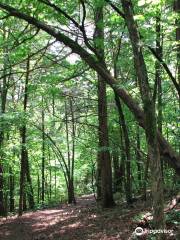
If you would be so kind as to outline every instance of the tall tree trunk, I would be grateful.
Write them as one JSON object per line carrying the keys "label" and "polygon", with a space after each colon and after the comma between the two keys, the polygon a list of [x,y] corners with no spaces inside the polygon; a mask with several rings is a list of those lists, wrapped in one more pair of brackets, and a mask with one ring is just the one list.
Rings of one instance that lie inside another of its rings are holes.
{"label": "tall tree trunk", "polygon": [[[121,158],[120,158],[119,175],[119,179],[121,192],[123,192],[123,186],[126,194],[126,185],[125,181],[126,183],[125,174],[125,164],[126,158],[125,149],[125,145],[124,147],[125,143],[124,141],[123,134],[121,120],[120,114],[118,114],[119,128],[120,144],[120,154]],[[113,68],[116,69],[116,68],[117,67]],[[114,71],[115,73],[117,72],[115,71]],[[115,100],[116,103],[116,98]],[[115,96],[116,97],[116,93]],[[117,104],[116,105],[117,107]],[[127,195],[126,196],[127,198]]]}
{"label": "tall tree trunk", "polygon": [[71,162],[71,168],[69,170],[70,176],[69,189],[68,193],[70,194],[69,199],[69,203],[73,203],[76,204],[76,202],[74,190],[74,172],[75,156],[75,139],[76,135],[75,120],[74,113],[73,100],[74,99],[70,98],[70,109],[72,125],[72,145]]}
{"label": "tall tree trunk", "polygon": [[5,216],[5,209],[4,204],[3,189],[3,168],[1,164],[0,166],[0,216]]}
{"label": "tall tree trunk", "polygon": [[44,204],[45,196],[45,128],[44,117],[44,113],[43,98],[42,100],[42,114],[41,112],[42,116],[42,170],[41,168],[42,176],[42,190],[41,195],[42,193],[41,198],[42,204]]}
{"label": "tall tree trunk", "polygon": [[126,174],[125,184],[126,198],[128,204],[132,203],[132,194],[131,177],[131,164],[130,147],[130,142],[128,132],[124,115],[121,104],[121,102],[117,94],[115,92],[115,99],[116,105],[118,109],[119,117],[122,128],[125,148],[126,158],[125,164]]}
{"label": "tall tree trunk", "polygon": [[24,192],[23,197],[23,211],[27,211],[27,196],[26,192]]}
{"label": "tall tree trunk", "polygon": [[[175,20],[176,28],[176,45],[177,43],[176,48],[177,63],[176,74],[176,80],[180,87],[180,21],[178,13],[179,15],[180,13],[180,2],[179,0],[175,0],[174,3],[174,10],[177,15],[176,22]],[[178,142],[178,151],[180,154],[180,145],[179,136],[177,140]],[[180,112],[180,95],[178,101],[179,101],[179,105],[177,111]],[[177,175],[176,177],[176,173],[174,177],[174,182],[176,182],[178,177]],[[177,128],[179,127],[178,122],[177,120]]]}
{"label": "tall tree trunk", "polygon": [[96,162],[97,160],[96,173],[96,188],[97,188],[96,192],[97,198],[96,196],[97,201],[100,201],[101,199],[101,154],[99,150],[97,154],[97,158]]}
{"label": "tall tree trunk", "polygon": [[24,128],[22,128],[21,131],[21,142],[22,140],[21,145],[22,143],[21,152],[21,162],[20,179],[20,191],[19,195],[20,193],[19,204],[19,216],[21,216],[23,211],[23,205],[24,205],[23,203],[25,186],[25,164],[26,152],[24,142]]}
{"label": "tall tree trunk", "polygon": [[40,186],[40,177],[38,172],[37,181],[37,201],[38,205],[40,202],[40,191],[41,193]]}
{"label": "tall tree trunk", "polygon": [[76,201],[74,193],[74,180],[72,178],[68,178],[68,203],[71,204],[73,203],[76,204]]}
{"label": "tall tree trunk", "polygon": [[[125,184],[126,200],[129,205],[132,201],[132,192],[131,173],[131,157],[130,146],[130,142],[129,137],[128,130],[122,107],[122,104],[120,99],[117,93],[114,90],[115,97],[115,101],[116,105],[119,115],[119,120],[120,126],[122,129],[123,134],[120,135],[123,135],[119,137],[123,137],[124,141],[122,141],[123,147],[122,149],[125,150],[126,159],[125,163],[126,177],[124,180],[125,180]],[[118,75],[118,71],[117,64],[121,46],[121,38],[118,44],[118,47],[116,55],[114,57],[114,76],[117,80]]]}
{"label": "tall tree trunk", "polygon": [[14,177],[13,171],[11,166],[9,169],[9,187],[10,193],[9,193],[10,195],[9,200],[10,212],[14,212],[15,205],[13,204],[15,204],[14,197],[14,190],[15,186]]}
{"label": "tall tree trunk", "polygon": [[[5,58],[4,56],[3,62],[4,60],[3,65],[4,69],[3,70],[3,74],[2,85],[0,82],[1,102],[1,106],[0,113],[2,116],[2,118],[0,122],[0,216],[5,216],[6,214],[6,212],[4,204],[4,197],[3,190],[4,184],[3,169],[3,165],[4,153],[3,148],[4,138],[4,134],[5,126],[3,122],[3,114],[5,114],[6,108],[7,93],[8,89],[7,84],[7,79],[6,75],[7,71],[6,72],[7,64],[7,59],[8,55],[7,54],[8,50],[4,48],[3,51]],[[6,32],[3,25],[3,37],[5,41],[7,37],[6,35]]]}
{"label": "tall tree trunk", "polygon": [[34,200],[34,196],[32,184],[32,181],[30,173],[30,169],[28,155],[27,153],[26,168],[26,176],[28,188],[27,193],[28,200],[29,204],[29,208],[32,209],[33,209],[35,205]]}
{"label": "tall tree trunk", "polygon": [[[75,154],[75,140],[76,134],[74,113],[73,100],[71,97],[69,100],[69,111],[70,117],[68,117],[68,105],[66,99],[65,100],[65,118],[66,136],[67,154],[68,160],[66,172],[67,176],[67,182],[68,198],[68,202],[69,204],[74,203],[75,205],[76,201],[74,191],[74,172]],[[73,130],[71,136],[69,136],[69,129]],[[70,127],[68,123],[69,119],[71,119],[71,125]],[[71,143],[70,141],[71,138]]]}
{"label": "tall tree trunk", "polygon": [[65,119],[66,135],[66,141],[67,149],[68,165],[67,163],[68,167],[68,174],[67,172],[68,178],[68,182],[67,186],[68,194],[68,202],[70,205],[73,201],[72,187],[70,183],[71,181],[71,157],[70,146],[69,133],[69,129],[68,120],[69,122],[68,113],[68,106],[66,98],[65,101]]}
{"label": "tall tree trunk", "polygon": [[49,157],[48,155],[49,161],[49,188],[50,202],[52,198],[52,176],[51,161],[51,154],[50,147],[48,147],[48,153]]}
{"label": "tall tree trunk", "polygon": [[147,193],[146,195],[147,187],[148,177],[149,163],[149,159],[150,161],[149,156],[147,156],[145,167],[144,171],[143,186],[143,198],[146,202],[147,198]]}
{"label": "tall tree trunk", "polygon": [[[21,150],[21,161],[20,180],[20,189],[19,208],[19,214],[21,217],[23,210],[23,200],[25,197],[25,192],[28,188],[27,194],[29,202],[29,206],[31,209],[34,208],[34,201],[32,184],[31,180],[29,164],[27,146],[26,148],[27,140],[26,134],[27,134],[26,122],[24,122],[23,125],[20,130],[21,138],[21,145],[22,143]],[[27,62],[25,85],[24,95],[23,108],[25,115],[27,110],[28,96],[28,91],[29,75],[30,65],[30,61],[29,56]],[[26,183],[26,179],[27,181],[27,186]]]}
{"label": "tall tree trunk", "polygon": [[[123,9],[125,14],[125,18],[128,29],[133,51],[134,57],[134,62],[139,84],[140,90],[141,95],[143,103],[145,118],[145,128],[146,136],[148,147],[148,153],[150,161],[151,177],[152,192],[153,200],[153,219],[156,229],[164,229],[165,225],[164,216],[164,210],[163,185],[161,168],[160,157],[157,139],[157,127],[155,111],[155,106],[152,95],[150,90],[147,71],[146,66],[143,55],[142,48],[140,43],[140,39],[136,24],[134,20],[133,13],[133,8],[131,0],[121,0]],[[161,233],[158,238],[162,240],[164,236]]]}
{"label": "tall tree trunk", "polygon": [[[101,172],[100,178],[100,180],[98,175],[98,182],[101,181],[101,186],[99,190],[97,192],[101,191],[100,192],[101,197],[101,203],[103,207],[110,207],[114,205],[113,195],[112,190],[112,171],[110,154],[109,149],[108,123],[107,110],[107,106],[106,85],[105,81],[99,74],[98,77],[98,109],[99,131],[99,150],[97,160],[99,161],[97,165]],[[99,60],[103,65],[105,64],[104,53],[104,38],[103,15],[103,9],[104,3],[102,0],[101,6],[96,7],[95,16],[95,24],[96,26],[94,34],[94,41],[96,46],[96,50],[98,53],[100,57],[99,56]]]}
{"label": "tall tree trunk", "polygon": [[57,168],[57,162],[55,158],[55,172],[54,176],[55,180],[55,186],[54,184],[55,190],[55,200],[57,196],[57,171],[56,166]]}
{"label": "tall tree trunk", "polygon": [[[162,117],[163,119],[162,110],[162,89],[161,70],[161,66],[159,62],[160,61],[156,61],[155,66],[155,81],[157,85],[157,101],[158,115],[157,119],[158,129],[161,134],[162,134]],[[158,11],[157,13],[156,20],[156,52],[158,56],[162,59],[163,56],[161,36],[161,15]],[[161,161],[162,179],[163,177],[163,160],[161,156]]]}
{"label": "tall tree trunk", "polygon": [[[157,117],[158,129],[161,134],[162,132],[162,88],[161,71],[161,66],[159,62],[160,61],[156,61],[155,66],[156,71],[155,72],[155,80],[157,84],[157,88],[158,98],[157,96],[158,104],[158,119]],[[161,58],[163,57],[161,36],[161,17],[160,13],[157,13],[156,22],[156,51],[157,55]]]}
{"label": "tall tree trunk", "polygon": [[110,207],[114,205],[113,197],[112,192],[112,174],[111,161],[109,149],[108,129],[107,118],[107,109],[106,88],[106,84],[103,79],[99,76],[98,77],[98,108],[99,128],[99,147],[98,160],[101,162],[98,164],[101,171],[101,179],[100,177],[101,185],[101,198],[102,206],[105,207]]}
{"label": "tall tree trunk", "polygon": [[[176,47],[177,51],[177,81],[179,84],[180,86],[180,20],[177,15],[176,24],[176,35],[177,49]],[[175,0],[174,3],[174,10],[178,15],[180,12],[180,2],[179,0]],[[180,100],[179,98],[179,102],[180,104]]]}
{"label": "tall tree trunk", "polygon": [[115,193],[120,191],[120,183],[119,168],[120,170],[119,161],[119,157],[117,151],[113,151],[112,155],[113,163],[113,167],[114,171],[112,172],[114,172],[113,185],[113,192]]}
{"label": "tall tree trunk", "polygon": [[138,174],[137,172],[138,177],[139,191],[140,192],[141,192],[142,186],[142,177],[141,162],[140,164],[141,160],[141,156],[140,154],[141,148],[140,135],[139,126],[137,126],[136,133],[136,158],[137,168]]}

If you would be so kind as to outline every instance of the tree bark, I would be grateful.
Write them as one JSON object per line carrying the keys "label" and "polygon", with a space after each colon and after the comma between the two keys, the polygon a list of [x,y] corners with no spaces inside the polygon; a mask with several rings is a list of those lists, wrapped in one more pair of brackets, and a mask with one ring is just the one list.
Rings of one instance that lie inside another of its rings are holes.
{"label": "tree bark", "polygon": [[35,204],[34,199],[34,195],[33,190],[32,181],[31,177],[30,172],[29,160],[27,156],[26,167],[26,177],[28,186],[27,197],[28,198],[29,206],[30,209],[34,209]]}
{"label": "tree bark", "polygon": [[113,163],[113,167],[114,171],[112,172],[114,172],[113,185],[113,192],[115,193],[120,191],[120,183],[119,168],[120,170],[119,161],[119,157],[117,152],[115,151],[113,151],[112,155]]}
{"label": "tree bark", "polygon": [[39,174],[38,172],[37,179],[37,201],[38,205],[40,202],[40,191],[41,193],[40,186],[40,179]]}
{"label": "tree bark", "polygon": [[[157,135],[157,126],[155,110],[155,104],[151,92],[149,84],[148,76],[141,45],[140,42],[140,37],[137,28],[137,26],[134,20],[133,13],[133,8],[131,0],[121,0],[123,9],[125,14],[125,18],[131,42],[134,58],[134,63],[139,85],[141,96],[143,103],[144,112],[145,116],[145,128],[146,138],[148,146],[148,153],[150,161],[151,177],[151,184],[153,200],[153,219],[156,229],[165,229],[164,212],[163,184],[161,168],[160,155],[158,146]],[[165,237],[161,233],[157,239],[162,239]]]}
{"label": "tree bark", "polygon": [[[177,49],[176,47],[177,51],[177,81],[180,87],[180,20],[177,16],[176,23],[176,36],[177,46],[176,45]],[[180,12],[180,4],[179,0],[175,0],[174,3],[174,10],[178,15]],[[179,101],[180,103],[180,98]]]}
{"label": "tree bark", "polygon": [[[70,97],[68,102],[66,98],[65,101],[65,118],[66,136],[67,154],[67,165],[66,169],[67,181],[68,198],[68,202],[69,204],[73,203],[75,204],[76,202],[74,190],[74,172],[75,154],[75,139],[76,135],[75,122],[74,114],[73,99]],[[70,119],[72,125],[71,126],[68,124],[69,120]],[[70,136],[69,131],[72,130],[72,132]],[[70,115],[70,117],[68,117],[68,116],[68,111]]]}
{"label": "tree bark", "polygon": [[52,176],[51,161],[51,154],[50,147],[48,147],[48,152],[49,166],[49,190],[50,202],[52,198]]}
{"label": "tree bark", "polygon": [[15,205],[13,204],[15,204],[14,197],[14,192],[15,184],[14,179],[15,181],[12,168],[11,166],[9,169],[9,175],[10,173],[9,179],[9,183],[10,195],[9,200],[10,212],[14,212]]}
{"label": "tree bark", "polygon": [[69,178],[68,183],[68,203],[71,204],[73,203],[76,204],[76,201],[74,193],[74,182],[72,178]]}
{"label": "tree bark", "polygon": [[75,156],[75,136],[76,138],[75,122],[74,113],[73,100],[74,99],[70,98],[70,108],[72,124],[72,145],[71,162],[71,168],[69,170],[70,176],[69,181],[68,194],[71,194],[68,197],[68,201],[69,203],[73,203],[76,204],[76,202],[74,190],[74,172]]}
{"label": "tree bark", "polygon": [[[128,204],[132,203],[132,191],[131,172],[131,157],[130,142],[129,138],[128,129],[123,111],[122,104],[120,99],[116,92],[114,90],[115,100],[115,101],[119,116],[119,118],[120,130],[122,127],[122,131],[120,135],[121,141],[122,147],[121,145],[122,151],[122,160],[124,156],[124,151],[126,156],[126,157],[125,161],[122,161],[121,166],[122,164],[124,165],[123,167],[126,171],[126,178],[124,178],[124,183],[126,195],[126,200]],[[121,37],[118,43],[117,51],[114,57],[114,76],[116,80],[118,76],[118,71],[117,64],[120,51],[121,47]],[[125,166],[124,164],[125,162]]]}
{"label": "tree bark", "polygon": [[147,198],[147,194],[146,193],[147,189],[148,177],[149,163],[149,156],[147,156],[145,167],[144,171],[143,186],[143,198],[146,202]]}
{"label": "tree bark", "polygon": [[128,131],[124,115],[121,103],[119,98],[117,94],[115,92],[115,100],[119,115],[120,123],[122,127],[124,142],[125,147],[126,159],[125,163],[126,175],[125,183],[126,199],[128,204],[132,203],[132,191],[131,174],[131,160],[130,147],[130,143]]}
{"label": "tree bark", "polygon": [[[157,119],[158,129],[161,134],[162,134],[162,123],[163,119],[162,106],[162,88],[161,71],[161,66],[158,60],[157,60],[155,64],[155,84],[157,84],[157,104],[158,114]],[[162,44],[161,37],[161,15],[158,11],[157,13],[156,20],[156,53],[162,60],[163,54]],[[162,177],[163,179],[163,161],[162,157],[160,158],[161,162]]]}
{"label": "tree bark", "polygon": [[137,169],[138,173],[137,171],[138,178],[139,192],[141,192],[142,186],[142,172],[141,168],[142,168],[140,163],[141,161],[141,156],[140,154],[141,146],[139,126],[137,126],[136,133],[136,149],[137,147],[136,151],[136,155]]}
{"label": "tree bark", "polygon": [[0,166],[0,216],[5,216],[5,210],[4,203],[3,188],[3,169],[1,164]]}
{"label": "tree bark", "polygon": [[[24,122],[23,125],[20,130],[21,140],[21,145],[22,143],[21,150],[21,161],[20,180],[20,189],[19,208],[19,216],[21,216],[23,212],[23,210],[25,206],[23,206],[23,200],[25,197],[26,188],[28,188],[27,195],[30,209],[33,209],[34,207],[34,201],[32,183],[30,173],[29,163],[28,156],[28,151],[26,146],[27,142],[27,131],[26,122]],[[25,85],[24,95],[23,108],[25,115],[27,110],[28,96],[28,90],[29,76],[30,64],[30,60],[28,57],[27,62]],[[26,182],[27,180],[27,184],[26,186]]]}
{"label": "tree bark", "polygon": [[[4,153],[3,149],[4,139],[4,134],[5,126],[3,122],[3,115],[5,114],[6,110],[7,93],[8,89],[7,84],[7,73],[6,69],[7,63],[7,56],[8,49],[4,48],[3,49],[4,56],[3,63],[3,74],[2,85],[0,82],[1,97],[0,95],[1,105],[0,113],[2,116],[0,123],[0,216],[5,216],[6,214],[6,210],[5,206],[3,189],[4,187],[4,181],[3,172],[4,170],[3,165]],[[7,36],[6,32],[3,25],[3,39],[6,40]]]}
{"label": "tree bark", "polygon": [[[106,83],[102,76],[98,74],[98,113],[99,129],[98,133],[99,139],[98,155],[97,160],[100,161],[97,165],[98,167],[98,172],[102,173],[98,177],[98,185],[101,181],[100,189],[97,190],[98,196],[100,192],[101,203],[102,207],[109,207],[114,206],[113,194],[112,189],[112,174],[111,159],[109,149],[109,140],[108,127],[107,104],[106,87]],[[104,56],[104,38],[103,15],[103,9],[104,3],[102,0],[101,6],[98,6],[95,11],[95,25],[94,40],[97,51],[100,57],[99,61],[100,61],[103,65],[105,61]]]}
{"label": "tree bark", "polygon": [[21,149],[21,162],[20,179],[20,190],[19,207],[19,216],[21,216],[23,212],[23,210],[26,210],[26,202],[25,198],[26,200],[25,191],[25,160],[27,157],[27,152],[25,148],[24,141],[24,128],[22,128],[21,131],[22,146]]}
{"label": "tree bark", "polygon": [[42,204],[44,204],[45,198],[45,130],[44,115],[44,109],[43,102],[44,102],[42,98],[42,111],[41,113],[42,117],[41,115],[42,121],[42,166],[41,170],[42,176],[42,187],[41,198]]}

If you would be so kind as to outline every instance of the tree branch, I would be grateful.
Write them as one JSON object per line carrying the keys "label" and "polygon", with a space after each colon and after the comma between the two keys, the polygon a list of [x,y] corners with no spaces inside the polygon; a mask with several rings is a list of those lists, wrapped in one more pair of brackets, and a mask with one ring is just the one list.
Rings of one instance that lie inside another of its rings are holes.
{"label": "tree branch", "polygon": [[112,8],[114,10],[124,19],[125,19],[125,14],[116,6],[109,0],[105,0]]}
{"label": "tree branch", "polygon": [[83,18],[82,25],[81,25],[70,16],[64,11],[59,7],[56,5],[52,3],[48,0],[37,0],[42,3],[43,3],[57,11],[57,12],[61,14],[75,25],[75,27],[76,27],[82,32],[84,40],[84,42],[89,49],[97,55],[97,53],[94,47],[92,46],[91,45],[88,40],[85,29],[84,24],[85,19],[86,15],[86,13],[85,6],[83,1],[81,1],[81,3],[83,7]]}
{"label": "tree branch", "polygon": [[[144,113],[133,98],[123,89],[119,87],[119,85],[116,79],[112,77],[112,76],[102,63],[98,61],[97,57],[88,53],[87,51],[76,42],[71,39],[60,32],[58,32],[54,29],[46,24],[34,18],[29,16],[10,6],[2,3],[0,3],[0,8],[10,13],[10,15],[14,16],[20,19],[22,19],[31,24],[44,31],[55,38],[60,42],[72,49],[73,52],[78,54],[87,64],[99,74],[100,74],[105,81],[113,88],[118,95],[123,101],[134,115],[140,126],[144,128],[145,124]],[[180,175],[180,158],[172,148],[165,138],[164,139],[160,132],[157,133],[158,139],[160,152],[164,160],[169,162],[174,169],[175,169],[176,173]]]}
{"label": "tree branch", "polygon": [[[148,46],[147,46],[148,48],[155,57],[161,64],[164,68],[166,72],[172,81],[177,91],[179,96],[180,96],[180,86],[173,75],[168,66],[164,61],[156,52],[152,47]],[[113,4],[110,0],[104,0],[122,17],[124,19],[125,19],[125,15],[124,13],[120,11],[120,9]],[[143,36],[141,35],[140,36],[140,37],[143,41]]]}
{"label": "tree branch", "polygon": [[179,96],[180,96],[180,87],[178,83],[170,70],[168,66],[164,61],[157,53],[152,47],[148,46],[147,46],[148,48],[156,59],[157,59],[164,68],[166,72],[172,81],[177,91]]}

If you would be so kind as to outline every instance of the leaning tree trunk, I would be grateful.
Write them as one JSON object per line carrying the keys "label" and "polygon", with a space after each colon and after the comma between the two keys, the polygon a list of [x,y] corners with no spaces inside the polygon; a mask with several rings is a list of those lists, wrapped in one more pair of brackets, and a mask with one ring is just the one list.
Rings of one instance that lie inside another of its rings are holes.
{"label": "leaning tree trunk", "polygon": [[[133,13],[133,8],[131,0],[121,0],[123,9],[125,14],[125,18],[128,29],[133,51],[134,57],[134,62],[139,84],[141,96],[142,98],[145,117],[145,130],[148,147],[148,153],[150,161],[151,179],[152,192],[153,200],[153,218],[156,229],[164,229],[165,225],[164,216],[164,210],[163,185],[161,168],[160,155],[158,146],[157,135],[157,126],[155,110],[155,103],[154,103],[149,84],[147,71],[146,66],[143,55],[142,48],[140,43],[140,39],[136,24],[134,20]],[[159,238],[160,239],[164,238],[160,233]]]}

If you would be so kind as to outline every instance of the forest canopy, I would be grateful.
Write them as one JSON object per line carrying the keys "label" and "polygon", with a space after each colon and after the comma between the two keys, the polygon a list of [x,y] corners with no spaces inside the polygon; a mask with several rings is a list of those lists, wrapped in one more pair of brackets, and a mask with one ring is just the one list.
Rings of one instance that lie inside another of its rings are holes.
{"label": "forest canopy", "polygon": [[11,212],[18,211],[19,215],[28,209],[35,209],[46,205],[51,206],[60,202],[76,203],[76,197],[93,193],[97,202],[103,207],[114,207],[117,199],[132,204],[137,195],[141,195],[144,201],[147,197],[147,191],[151,188],[151,193],[153,212],[153,219],[156,229],[164,229],[165,225],[164,208],[165,192],[170,195],[177,194],[179,185],[180,165],[180,134],[179,129],[180,85],[180,23],[179,18],[180,4],[178,0],[143,0],[139,1],[123,0],[76,0],[72,1],[42,0],[0,0],[0,143],[0,215],[4,216]]}

